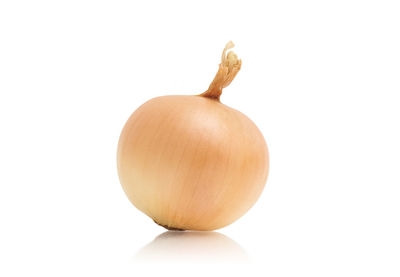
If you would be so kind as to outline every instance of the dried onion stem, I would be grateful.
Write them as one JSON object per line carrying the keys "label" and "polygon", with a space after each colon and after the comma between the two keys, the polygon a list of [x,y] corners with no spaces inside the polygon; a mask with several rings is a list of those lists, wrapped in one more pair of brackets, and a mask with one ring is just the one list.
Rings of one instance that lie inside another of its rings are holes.
{"label": "dried onion stem", "polygon": [[227,87],[233,80],[239,71],[241,67],[242,61],[238,57],[233,51],[226,52],[230,49],[234,47],[234,43],[230,40],[226,45],[222,53],[221,62],[219,66],[219,69],[217,73],[209,87],[208,90],[199,95],[201,96],[206,97],[213,99],[219,100],[220,96],[222,93],[223,88]]}

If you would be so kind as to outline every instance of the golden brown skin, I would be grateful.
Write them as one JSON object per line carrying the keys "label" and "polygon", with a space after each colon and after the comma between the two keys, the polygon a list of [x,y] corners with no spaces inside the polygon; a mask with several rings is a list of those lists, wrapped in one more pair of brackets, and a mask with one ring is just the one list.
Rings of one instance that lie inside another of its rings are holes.
{"label": "golden brown skin", "polygon": [[213,230],[226,226],[240,217],[256,202],[262,191],[268,175],[269,160],[267,146],[261,133],[253,122],[243,114],[221,103],[217,100],[200,96],[164,96],[152,99],[141,106],[132,114],[122,131],[119,142],[117,159],[120,182],[130,201],[139,209],[161,225],[184,230]]}

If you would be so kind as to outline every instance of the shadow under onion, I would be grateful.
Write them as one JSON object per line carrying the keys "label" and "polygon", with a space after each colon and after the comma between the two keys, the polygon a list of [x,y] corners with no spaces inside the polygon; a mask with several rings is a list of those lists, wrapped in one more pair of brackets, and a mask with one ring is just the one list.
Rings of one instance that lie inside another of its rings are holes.
{"label": "shadow under onion", "polygon": [[168,231],[159,235],[151,242],[138,251],[135,256],[135,261],[146,262],[179,262],[208,263],[219,263],[224,262],[229,263],[248,262],[249,260],[247,253],[238,243],[226,236],[218,232],[174,231]]}

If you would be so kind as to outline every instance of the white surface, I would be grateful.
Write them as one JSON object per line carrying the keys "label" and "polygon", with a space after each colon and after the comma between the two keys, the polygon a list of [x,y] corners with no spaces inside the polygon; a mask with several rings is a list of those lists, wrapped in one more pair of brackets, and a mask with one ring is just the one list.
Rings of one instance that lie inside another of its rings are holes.
{"label": "white surface", "polygon": [[[0,276],[189,276],[194,275],[217,276],[399,276],[400,242],[400,127],[400,8],[397,1],[46,1],[1,0],[0,8]],[[164,231],[130,204],[119,185],[116,169],[116,147],[120,132],[129,115],[141,104],[152,97],[168,94],[195,94],[205,90],[216,72],[222,48],[229,39],[238,46],[234,49],[243,60],[243,66],[235,81],[223,92],[222,102],[247,114],[262,131],[270,148],[271,162],[270,176],[263,194],[257,203],[243,218],[216,234],[174,236],[166,234],[154,239]]]}

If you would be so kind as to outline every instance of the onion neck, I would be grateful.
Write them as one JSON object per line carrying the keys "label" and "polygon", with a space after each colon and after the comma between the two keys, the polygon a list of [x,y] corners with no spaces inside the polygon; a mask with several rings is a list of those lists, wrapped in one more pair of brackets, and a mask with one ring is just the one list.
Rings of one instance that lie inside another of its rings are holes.
{"label": "onion neck", "polygon": [[227,87],[233,80],[239,71],[241,67],[241,61],[233,51],[226,52],[230,49],[234,47],[233,41],[229,41],[226,45],[222,53],[221,62],[217,73],[209,87],[208,90],[199,95],[205,97],[219,101],[220,96],[222,93],[223,88]]}

